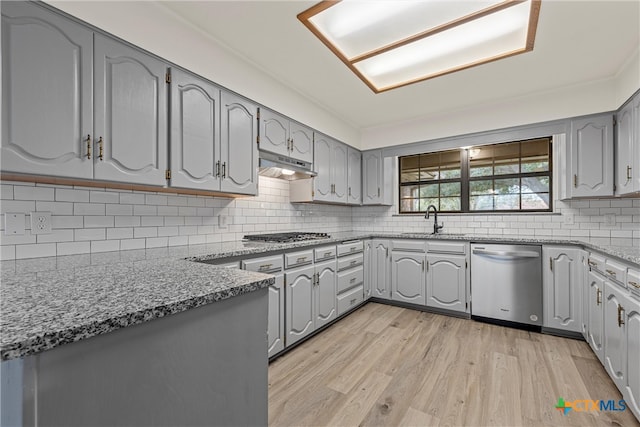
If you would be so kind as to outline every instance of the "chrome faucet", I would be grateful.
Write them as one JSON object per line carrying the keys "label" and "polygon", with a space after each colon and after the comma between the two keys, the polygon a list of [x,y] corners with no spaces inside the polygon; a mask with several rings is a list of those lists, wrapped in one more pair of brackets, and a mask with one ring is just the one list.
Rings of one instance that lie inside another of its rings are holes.
{"label": "chrome faucet", "polygon": [[429,205],[426,210],[425,219],[429,219],[430,211],[430,209],[433,209],[434,215],[434,219],[433,234],[437,234],[444,226],[444,223],[440,224],[438,224],[437,220],[437,216],[438,212],[436,207],[433,205]]}

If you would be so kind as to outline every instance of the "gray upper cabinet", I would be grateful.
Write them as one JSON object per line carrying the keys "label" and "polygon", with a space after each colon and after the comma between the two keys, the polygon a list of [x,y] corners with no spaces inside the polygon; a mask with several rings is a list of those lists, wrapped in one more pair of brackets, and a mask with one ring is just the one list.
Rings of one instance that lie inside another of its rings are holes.
{"label": "gray upper cabinet", "polygon": [[571,120],[571,132],[569,140],[569,146],[567,186],[569,187],[567,193],[571,197],[591,197],[612,196],[614,184],[613,159],[613,117],[610,113],[586,118]]}
{"label": "gray upper cabinet", "polygon": [[314,168],[318,175],[313,180],[313,200],[337,203],[347,203],[348,188],[347,184],[348,150],[347,146],[324,135],[316,133],[314,143]]}
{"label": "gray upper cabinet", "polygon": [[348,159],[347,178],[348,188],[347,195],[349,204],[358,205],[362,203],[362,156],[360,151],[350,147],[348,147]]}
{"label": "gray upper cabinet", "polygon": [[222,162],[220,191],[253,195],[257,194],[258,177],[257,173],[258,163],[257,136],[258,128],[257,119],[258,109],[257,105],[235,95],[223,91],[221,97],[221,110],[222,114],[221,125],[221,158]]}
{"label": "gray upper cabinet", "polygon": [[202,79],[178,69],[171,70],[171,186],[207,190],[220,190],[221,151],[220,144],[220,89]]}
{"label": "gray upper cabinet", "polygon": [[640,94],[636,94],[620,111],[617,115],[616,122],[616,171],[615,175],[616,191],[616,195],[625,195],[633,193],[640,192]]}
{"label": "gray upper cabinet", "polygon": [[547,260],[543,270],[543,288],[544,316],[543,323],[545,327],[582,333],[581,307],[583,302],[582,295],[583,288],[581,254],[580,249],[573,247],[551,247],[543,246],[543,260]]}
{"label": "gray upper cabinet", "polygon": [[166,185],[166,172],[168,168],[167,85],[165,81],[168,66],[163,62],[140,51],[109,38],[96,34],[95,39],[94,65],[95,77],[95,140],[98,156],[94,156],[95,162],[94,178],[98,179],[148,185]]}
{"label": "gray upper cabinet", "polygon": [[2,2],[2,124],[1,169],[5,172],[32,173],[75,178],[92,178],[94,153],[92,145],[93,137],[92,82],[93,32],[35,4],[24,2]]}
{"label": "gray upper cabinet", "polygon": [[394,167],[394,158],[383,158],[381,149],[362,152],[362,205],[393,205]]}
{"label": "gray upper cabinet", "polygon": [[313,130],[290,120],[283,116],[270,110],[262,109],[260,120],[260,149],[311,163],[313,162]]}
{"label": "gray upper cabinet", "polygon": [[330,166],[333,185],[333,195],[332,202],[347,203],[348,187],[347,179],[348,159],[348,147],[344,144],[338,142],[334,142],[332,153],[332,161]]}

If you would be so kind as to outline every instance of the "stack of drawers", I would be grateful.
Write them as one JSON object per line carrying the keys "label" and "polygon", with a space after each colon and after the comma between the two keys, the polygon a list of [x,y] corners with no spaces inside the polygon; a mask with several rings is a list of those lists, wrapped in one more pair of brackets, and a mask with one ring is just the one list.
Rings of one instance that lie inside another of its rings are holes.
{"label": "stack of drawers", "polygon": [[337,284],[336,288],[337,296],[337,315],[339,316],[345,313],[362,302],[364,298],[364,271],[363,267],[364,259],[364,245],[362,241],[354,241],[342,243],[337,245]]}

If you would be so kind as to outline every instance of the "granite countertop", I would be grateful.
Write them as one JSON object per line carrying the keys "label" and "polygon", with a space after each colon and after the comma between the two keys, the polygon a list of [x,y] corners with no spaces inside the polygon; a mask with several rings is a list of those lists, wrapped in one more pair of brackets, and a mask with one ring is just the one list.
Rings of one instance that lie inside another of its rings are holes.
{"label": "granite countertop", "polygon": [[62,345],[166,316],[267,287],[275,282],[273,276],[193,262],[185,260],[183,250],[163,250],[144,250],[7,261],[1,262],[0,312],[0,359],[6,360],[27,356]]}
{"label": "granite countertop", "polygon": [[621,259],[640,266],[640,248],[634,247],[604,246],[586,241],[548,238],[496,237],[455,234],[432,235],[423,233],[379,233],[347,232],[333,233],[328,239],[289,243],[265,243],[237,241],[224,243],[31,259],[1,262],[0,313],[0,360],[7,360],[37,353],[67,343],[73,342],[260,289],[274,283],[273,276],[230,268],[218,267],[209,263],[233,257],[240,258],[368,238],[395,239],[438,239],[480,242],[575,245]]}

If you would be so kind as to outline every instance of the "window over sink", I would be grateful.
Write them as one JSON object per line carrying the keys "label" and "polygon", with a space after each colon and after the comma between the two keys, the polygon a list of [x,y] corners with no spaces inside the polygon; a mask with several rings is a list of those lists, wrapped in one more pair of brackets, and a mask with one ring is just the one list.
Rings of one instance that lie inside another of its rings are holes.
{"label": "window over sink", "polygon": [[479,213],[484,212],[550,212],[552,208],[552,137],[545,137],[528,140],[471,147],[465,147],[458,149],[399,157],[399,214],[424,213],[429,205],[434,205],[441,212]]}

